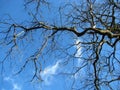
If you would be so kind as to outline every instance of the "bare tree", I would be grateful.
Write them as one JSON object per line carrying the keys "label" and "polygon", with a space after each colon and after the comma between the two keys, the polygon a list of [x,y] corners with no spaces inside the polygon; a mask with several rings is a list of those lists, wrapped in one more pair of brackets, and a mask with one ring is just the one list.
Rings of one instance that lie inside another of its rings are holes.
{"label": "bare tree", "polygon": [[[65,2],[61,4],[58,10],[59,16],[56,15],[57,22],[55,21],[45,21],[38,18],[43,14],[39,11],[43,9],[41,5],[49,4],[51,15],[54,10],[50,4],[52,2],[47,2],[44,0],[28,0],[25,6],[31,5],[36,2],[36,11],[31,13],[33,19],[26,24],[11,23],[10,21],[1,21],[1,28],[0,32],[1,36],[1,45],[5,44],[8,49],[8,51],[6,55],[2,61],[1,60],[2,70],[5,65],[4,63],[8,61],[8,56],[9,58],[16,48],[22,51],[26,49],[29,50],[24,46],[31,46],[32,44],[37,45],[33,48],[33,52],[29,53],[22,61],[23,64],[20,69],[16,74],[22,73],[26,67],[30,64],[32,64],[34,68],[34,73],[31,80],[37,79],[42,80],[40,74],[43,68],[42,67],[45,63],[43,62],[51,62],[48,57],[52,56],[51,57],[59,59],[63,59],[62,65],[70,67],[69,71],[63,72],[59,73],[61,74],[67,75],[74,78],[71,87],[72,90],[103,90],[104,88],[107,90],[115,90],[119,87],[120,73],[119,69],[120,67],[120,28],[119,30],[120,1],[118,0],[80,0],[76,2]],[[84,71],[84,77],[82,80],[80,72]],[[77,66],[76,60],[82,61]],[[14,57],[17,57],[16,53]],[[75,43],[76,39],[78,41]],[[78,50],[81,49],[81,51]],[[76,78],[77,75],[77,80]]]}

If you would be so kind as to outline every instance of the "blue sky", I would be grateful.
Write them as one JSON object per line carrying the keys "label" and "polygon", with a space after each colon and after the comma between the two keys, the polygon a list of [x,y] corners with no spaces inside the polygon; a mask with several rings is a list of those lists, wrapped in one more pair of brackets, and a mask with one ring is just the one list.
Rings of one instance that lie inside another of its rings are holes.
{"label": "blue sky", "polygon": [[[82,72],[77,72],[76,74],[72,75],[65,74],[67,73],[73,72],[78,69],[76,67],[84,66],[85,64],[81,58],[78,58],[66,57],[65,53],[61,55],[61,52],[63,51],[59,52],[57,50],[53,53],[45,51],[43,53],[45,57],[44,56],[44,60],[41,55],[40,59],[42,64],[42,70],[40,73],[42,80],[43,78],[43,83],[37,80],[30,82],[32,76],[34,72],[34,65],[30,62],[27,66],[25,70],[24,70],[19,74],[15,76],[14,73],[20,69],[25,61],[24,60],[34,53],[41,45],[41,41],[42,43],[44,38],[43,38],[45,34],[41,32],[37,31],[32,33],[33,37],[34,38],[31,38],[31,34],[30,32],[26,38],[25,37],[25,42],[24,40],[19,43],[18,41],[18,44],[19,48],[16,47],[12,53],[11,57],[7,58],[7,62],[5,62],[5,69],[4,69],[2,74],[0,74],[0,90],[70,90],[74,80],[76,80],[75,82],[75,86],[77,87],[81,87],[86,82],[83,82],[85,78],[90,79],[88,78],[90,77],[86,76],[87,72],[86,69],[93,73],[93,69],[92,65],[80,70]],[[28,22],[32,20],[32,16],[30,12],[29,14],[27,9],[26,11],[23,5],[24,4],[23,0],[0,0],[0,19],[3,20],[7,19],[12,18],[13,21],[10,22],[17,23],[26,24],[26,22]],[[84,49],[87,52],[82,52],[83,50],[82,46],[79,42],[83,39],[85,40],[83,41],[87,41],[92,37],[87,37],[85,36],[81,39],[76,37],[72,34],[68,34],[68,32],[64,32],[66,33],[61,33],[60,37],[59,33],[57,34],[59,37],[54,38],[57,42],[55,43],[57,43],[55,49],[58,45],[59,48],[64,49],[65,46],[67,49],[67,45],[71,45],[75,44],[75,46],[71,48],[66,51],[70,54],[74,54],[72,53],[76,51],[75,57],[80,57],[83,53],[88,57],[91,52],[85,48]],[[40,7],[42,7],[41,11],[43,16],[37,16],[37,20],[44,21],[53,25],[55,24],[61,27],[63,22],[65,26],[66,24],[65,20],[60,21],[60,19],[59,12],[57,12],[59,5],[62,5],[65,1],[63,0],[59,0],[56,4],[56,0],[49,0],[49,1],[54,3],[50,3],[51,7],[52,5],[52,9],[48,9],[50,8],[46,6],[48,5],[42,6]],[[2,60],[6,53],[6,51],[10,48],[3,44],[3,48],[2,46],[0,46],[0,50],[4,52],[0,52],[0,60]],[[109,52],[114,48],[109,47],[105,44],[103,48],[103,50],[102,54],[110,54],[107,52]],[[49,43],[45,50],[50,48],[51,42],[52,41],[48,41]],[[117,46],[119,50],[115,52],[118,53],[117,57],[120,58],[119,53],[120,49],[119,46]],[[66,0],[66,3],[68,1],[72,1],[77,2],[77,0]],[[62,62],[68,61],[66,60],[70,60],[67,64]],[[32,9],[29,11],[33,12],[36,10]],[[114,86],[118,83],[114,83],[112,85]],[[116,65],[116,69],[118,69],[117,64]],[[78,83],[82,81],[81,85]],[[83,47],[87,47],[88,46],[83,46]],[[11,61],[12,59],[12,63],[10,63]],[[66,8],[65,13],[67,10]],[[48,53],[49,55],[45,54]],[[92,75],[91,78],[93,78]],[[119,68],[119,63],[118,66]],[[72,68],[75,67],[74,69]],[[119,69],[118,72],[119,74]]]}
{"label": "blue sky", "polygon": [[[22,59],[24,59],[27,52],[25,51],[26,52],[21,52],[17,58],[20,61],[19,64],[18,63],[14,66],[13,64],[11,69],[11,67],[7,62],[4,64],[8,65],[6,70],[4,72],[0,77],[0,90],[69,90],[71,88],[70,86],[72,83],[70,79],[69,78],[73,79],[71,78],[73,77],[65,78],[69,76],[67,76],[60,74],[62,70],[67,71],[68,69],[68,68],[61,66],[61,64],[63,60],[61,60],[58,58],[55,60],[51,60],[55,58],[49,57],[47,57],[51,59],[50,62],[45,65],[43,70],[40,74],[44,82],[42,83],[38,81],[33,82],[29,82],[31,75],[33,72],[31,68],[32,66],[27,67],[28,70],[24,71],[23,73],[16,76],[13,76],[14,71],[20,68],[17,67],[17,64],[18,66],[22,64]],[[15,22],[20,23],[22,23],[30,19],[30,17],[26,11],[25,10],[23,6],[23,4],[24,4],[22,0],[0,0],[0,19],[3,20],[6,18],[9,18],[9,15]],[[59,22],[53,18],[54,17],[58,15],[60,13],[53,14],[55,13],[48,15],[49,11],[47,12],[43,12],[46,18],[43,18],[44,21],[50,22],[54,19],[55,23]],[[81,50],[81,48],[76,55],[77,57],[80,54]],[[35,47],[38,45],[32,44],[30,47],[32,47],[32,45]],[[75,40],[75,43],[77,43],[80,41]],[[61,2],[59,0],[59,3],[63,3],[65,1]],[[1,57],[1,59],[4,54],[3,52]],[[57,7],[58,7],[56,3],[55,9]],[[77,48],[78,50],[79,46],[78,46],[74,48]],[[44,10],[47,7],[43,7]],[[78,62],[79,63],[80,63],[79,59]],[[75,75],[76,77],[77,79],[77,75]],[[0,47],[1,49],[2,50],[2,47]],[[6,51],[4,48],[3,50]],[[53,12],[55,12],[54,9]],[[33,48],[32,48],[33,50],[35,49]],[[18,52],[13,52],[16,53]],[[8,58],[11,59],[13,58]],[[8,49],[7,47],[6,49]],[[32,51],[31,49],[30,51]],[[14,63],[16,63],[15,61]],[[25,76],[24,74],[25,72]],[[14,58],[14,55],[13,56]]]}
{"label": "blue sky", "polygon": [[27,15],[27,13],[25,11],[24,7],[22,7],[23,3],[24,5],[23,0],[16,0],[18,1],[14,0],[0,0],[0,8],[1,14],[0,12],[1,18],[8,16],[6,15],[11,15],[9,16],[14,17],[14,20],[20,21],[24,21],[26,19]]}

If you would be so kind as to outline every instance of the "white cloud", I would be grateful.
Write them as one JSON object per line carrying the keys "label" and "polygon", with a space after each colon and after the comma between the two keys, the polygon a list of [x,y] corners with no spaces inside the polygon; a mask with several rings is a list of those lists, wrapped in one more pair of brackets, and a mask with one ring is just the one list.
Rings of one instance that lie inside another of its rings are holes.
{"label": "white cloud", "polygon": [[10,79],[10,77],[4,77],[5,82],[6,81],[9,81]]}
{"label": "white cloud", "polygon": [[15,84],[15,80],[13,78],[9,77],[4,77],[4,80],[12,84],[13,89],[11,90],[22,90],[20,86],[16,83]]}
{"label": "white cloud", "polygon": [[[83,61],[80,57],[82,56],[82,48],[80,42],[81,41],[78,37],[75,41],[75,43],[77,51],[75,55],[77,57],[79,57],[77,63],[76,67],[77,66],[78,67],[82,67],[84,64],[84,59]],[[81,70],[77,72],[74,76],[75,79],[78,79],[80,76],[82,80],[83,77],[85,77],[85,68],[81,68]]]}
{"label": "white cloud", "polygon": [[2,90],[5,90],[3,87]]}
{"label": "white cloud", "polygon": [[21,88],[17,83],[13,83],[13,90],[21,90]]}
{"label": "white cloud", "polygon": [[7,81],[11,81],[13,80],[9,77],[4,77],[4,80]]}
{"label": "white cloud", "polygon": [[[76,39],[75,42],[76,47],[77,51],[75,55],[76,57],[81,57],[81,52],[82,48],[80,43],[80,39]],[[78,59],[78,66],[81,62],[81,59],[79,58]]]}
{"label": "white cloud", "polygon": [[53,79],[53,75],[56,75],[58,70],[60,61],[56,62],[53,66],[49,66],[47,67],[40,73],[42,78],[44,81],[45,85],[50,85]]}

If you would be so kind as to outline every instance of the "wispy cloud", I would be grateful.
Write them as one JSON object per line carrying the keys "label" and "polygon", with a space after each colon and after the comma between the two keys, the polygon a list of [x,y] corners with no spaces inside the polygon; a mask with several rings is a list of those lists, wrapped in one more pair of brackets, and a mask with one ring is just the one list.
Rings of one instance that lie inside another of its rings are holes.
{"label": "wispy cloud", "polygon": [[3,87],[2,90],[5,90]]}
{"label": "wispy cloud", "polygon": [[[80,43],[80,39],[76,39],[75,42],[76,47],[77,51],[75,55],[76,57],[80,57],[81,55],[82,48]],[[78,65],[81,64],[81,60],[82,59],[78,58]]]}
{"label": "wispy cloud", "polygon": [[21,90],[21,88],[17,83],[13,83],[13,90]]}
{"label": "wispy cloud", "polygon": [[11,81],[13,80],[9,77],[4,77],[4,80],[7,81]]}
{"label": "wispy cloud", "polygon": [[[78,37],[75,41],[75,43],[77,51],[75,55],[77,57],[79,57],[77,63],[77,67],[82,67],[84,64],[84,60],[81,59],[82,55],[82,48],[80,42],[81,41]],[[85,78],[85,68],[80,68],[82,69],[73,76],[75,77],[73,78],[78,79],[78,77],[81,77],[81,80],[84,76]]]}
{"label": "wispy cloud", "polygon": [[59,65],[60,61],[57,61],[53,66],[49,66],[44,69],[41,73],[41,76],[44,81],[45,85],[50,85],[53,79],[53,75],[56,75],[59,68]]}
{"label": "wispy cloud", "polygon": [[12,84],[12,90],[22,90],[20,84],[19,86],[16,82],[15,84],[14,78],[13,80],[11,77],[4,77],[4,80]]}

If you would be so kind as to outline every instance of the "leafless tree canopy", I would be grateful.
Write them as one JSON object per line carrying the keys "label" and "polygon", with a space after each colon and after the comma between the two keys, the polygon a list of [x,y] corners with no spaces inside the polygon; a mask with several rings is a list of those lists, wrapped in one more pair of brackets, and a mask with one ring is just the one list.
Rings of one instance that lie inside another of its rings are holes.
{"label": "leafless tree canopy", "polygon": [[[64,71],[59,74],[65,75],[69,75],[68,76],[73,78],[73,82],[70,89],[77,90],[103,90],[104,88],[107,90],[117,90],[117,88],[120,88],[119,82],[120,78],[120,30],[119,26],[120,22],[120,0],[79,0],[75,2],[66,0],[59,5],[58,9],[53,8],[51,2],[44,0],[26,0],[25,6],[29,11],[29,8],[33,8],[37,10],[30,13],[31,20],[27,22],[21,23],[15,23],[12,19],[6,20],[1,21],[0,28],[1,42],[0,40],[1,47],[6,48],[5,55],[1,60],[2,70],[5,68],[5,63],[8,62],[11,56],[19,59],[19,52],[26,52],[22,61],[16,60],[16,62],[23,62],[19,66],[16,74],[21,74],[30,64],[34,68],[34,72],[31,77],[32,81],[37,79],[42,80],[40,73],[42,71],[43,67],[42,67],[45,63],[52,62],[53,58],[55,60],[62,59],[62,67],[66,66],[70,67],[69,71]],[[49,19],[48,21],[43,19],[45,17],[42,13],[46,12],[42,9],[46,8],[51,15],[55,15],[53,19]],[[83,79],[81,79],[81,75],[79,73],[83,71],[83,69],[85,73]],[[76,60],[81,60],[82,64],[77,65]],[[15,62],[13,59],[9,62]],[[74,42],[78,40],[77,44]],[[77,48],[77,46],[81,46]],[[34,7],[31,6],[34,5]],[[52,60],[49,59],[52,58]],[[77,74],[77,80],[76,76]]]}

